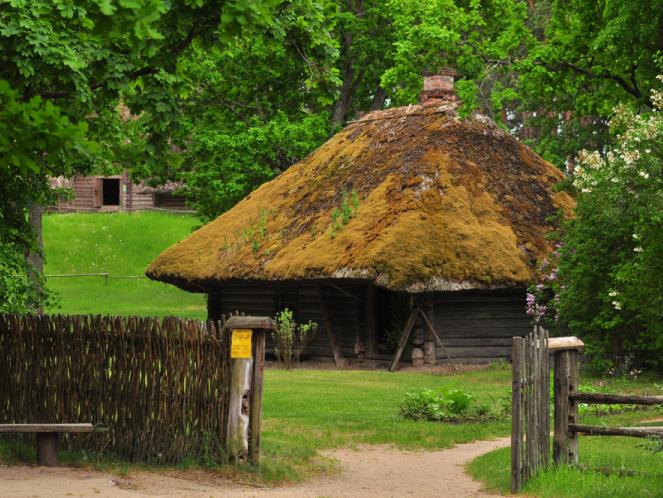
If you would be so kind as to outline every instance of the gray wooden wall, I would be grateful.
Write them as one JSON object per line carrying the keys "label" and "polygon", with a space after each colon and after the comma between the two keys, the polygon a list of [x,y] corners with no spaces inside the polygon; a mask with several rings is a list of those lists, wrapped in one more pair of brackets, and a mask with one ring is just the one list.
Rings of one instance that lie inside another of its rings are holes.
{"label": "gray wooden wall", "polygon": [[[523,336],[532,331],[531,319],[525,312],[525,290],[513,291],[449,292],[434,295],[434,325],[451,356],[469,361],[486,362],[506,358],[510,355],[513,336]],[[444,358],[442,351],[438,347],[438,358]]]}
{"label": "gray wooden wall", "polygon": [[[290,302],[297,311],[296,319],[299,323],[311,320],[320,323],[316,337],[309,345],[306,356],[331,358],[332,354],[321,311],[318,291],[322,292],[329,311],[333,329],[341,348],[343,357],[354,358],[357,338],[365,341],[367,336],[367,320],[364,312],[366,297],[366,283],[337,281],[336,287],[308,282],[279,283],[267,282],[246,282],[225,284],[214,294],[210,294],[210,314],[210,318],[217,318],[222,313],[228,314],[237,311],[252,315],[273,316]],[[513,291],[472,291],[436,293],[424,296],[432,302],[432,320],[437,331],[452,357],[463,362],[486,362],[507,358],[510,353],[512,336],[525,335],[531,330],[530,319],[525,313],[525,289]],[[403,361],[410,361],[410,350],[408,346],[403,357]],[[372,358],[386,360],[390,356],[376,353]],[[438,358],[444,362],[445,356],[438,347]],[[374,313],[386,312],[377,306]]]}

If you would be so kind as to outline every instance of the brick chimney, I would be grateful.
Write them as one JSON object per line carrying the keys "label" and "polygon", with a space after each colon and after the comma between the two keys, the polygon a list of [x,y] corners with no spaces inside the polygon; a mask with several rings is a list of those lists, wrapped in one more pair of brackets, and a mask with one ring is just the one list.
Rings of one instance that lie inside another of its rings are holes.
{"label": "brick chimney", "polygon": [[420,95],[420,101],[422,105],[433,104],[439,104],[445,101],[456,101],[456,96],[454,90],[454,81],[456,73],[454,69],[450,68],[445,68],[433,75],[424,74],[423,89]]}

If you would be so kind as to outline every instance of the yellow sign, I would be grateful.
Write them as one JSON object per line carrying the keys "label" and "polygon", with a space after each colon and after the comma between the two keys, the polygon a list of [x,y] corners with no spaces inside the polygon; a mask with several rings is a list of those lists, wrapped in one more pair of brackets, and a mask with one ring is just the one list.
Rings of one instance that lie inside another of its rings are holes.
{"label": "yellow sign", "polygon": [[252,356],[252,329],[235,329],[232,331],[231,344],[231,359],[250,359]]}

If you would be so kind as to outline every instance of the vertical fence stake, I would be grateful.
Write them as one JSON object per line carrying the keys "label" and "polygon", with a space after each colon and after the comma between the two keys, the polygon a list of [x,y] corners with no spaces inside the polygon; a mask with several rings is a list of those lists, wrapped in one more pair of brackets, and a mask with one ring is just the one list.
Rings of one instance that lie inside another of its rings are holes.
{"label": "vertical fence stake", "polygon": [[578,407],[575,401],[568,396],[577,389],[579,377],[578,361],[579,349],[575,348],[561,349],[555,351],[554,362],[554,398],[555,402],[553,451],[555,464],[578,464],[578,435],[569,431],[569,424],[577,424],[578,416]]}
{"label": "vertical fence stake", "polygon": [[260,445],[261,439],[260,435],[261,429],[263,380],[265,349],[266,336],[267,332],[266,329],[257,329],[254,334],[253,367],[251,386],[250,415],[249,428],[249,462],[253,465],[259,465],[260,461]]}
{"label": "vertical fence stake", "polygon": [[522,375],[521,370],[522,342],[524,340],[520,337],[514,337],[512,349],[512,425],[511,454],[512,460],[511,469],[512,473],[511,480],[511,492],[516,493],[520,488],[522,484],[521,471],[522,473],[522,448],[521,391],[522,387],[521,382]]}
{"label": "vertical fence stake", "polygon": [[228,415],[226,435],[226,450],[230,459],[235,463],[248,461],[253,464],[258,464],[260,459],[260,427],[262,407],[262,381],[263,377],[266,331],[273,329],[274,323],[269,317],[232,316],[224,323],[224,328],[231,331],[231,372]]}

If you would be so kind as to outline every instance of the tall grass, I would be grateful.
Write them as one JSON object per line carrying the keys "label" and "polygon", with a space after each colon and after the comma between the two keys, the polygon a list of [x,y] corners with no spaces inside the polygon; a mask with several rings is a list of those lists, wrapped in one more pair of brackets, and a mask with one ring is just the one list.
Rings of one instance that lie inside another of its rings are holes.
{"label": "tall grass", "polygon": [[[200,223],[194,216],[156,212],[141,212],[137,213],[50,214],[44,217],[45,274],[109,273],[113,275],[130,275],[143,276],[146,267],[160,252],[188,235]],[[48,308],[48,312],[72,314],[100,314],[154,316],[172,315],[195,318],[204,318],[206,314],[204,295],[185,292],[169,285],[151,281],[146,278],[132,279],[109,279],[106,283],[103,277],[76,277],[72,278],[50,278],[47,282],[48,289],[55,293],[55,303]]]}

